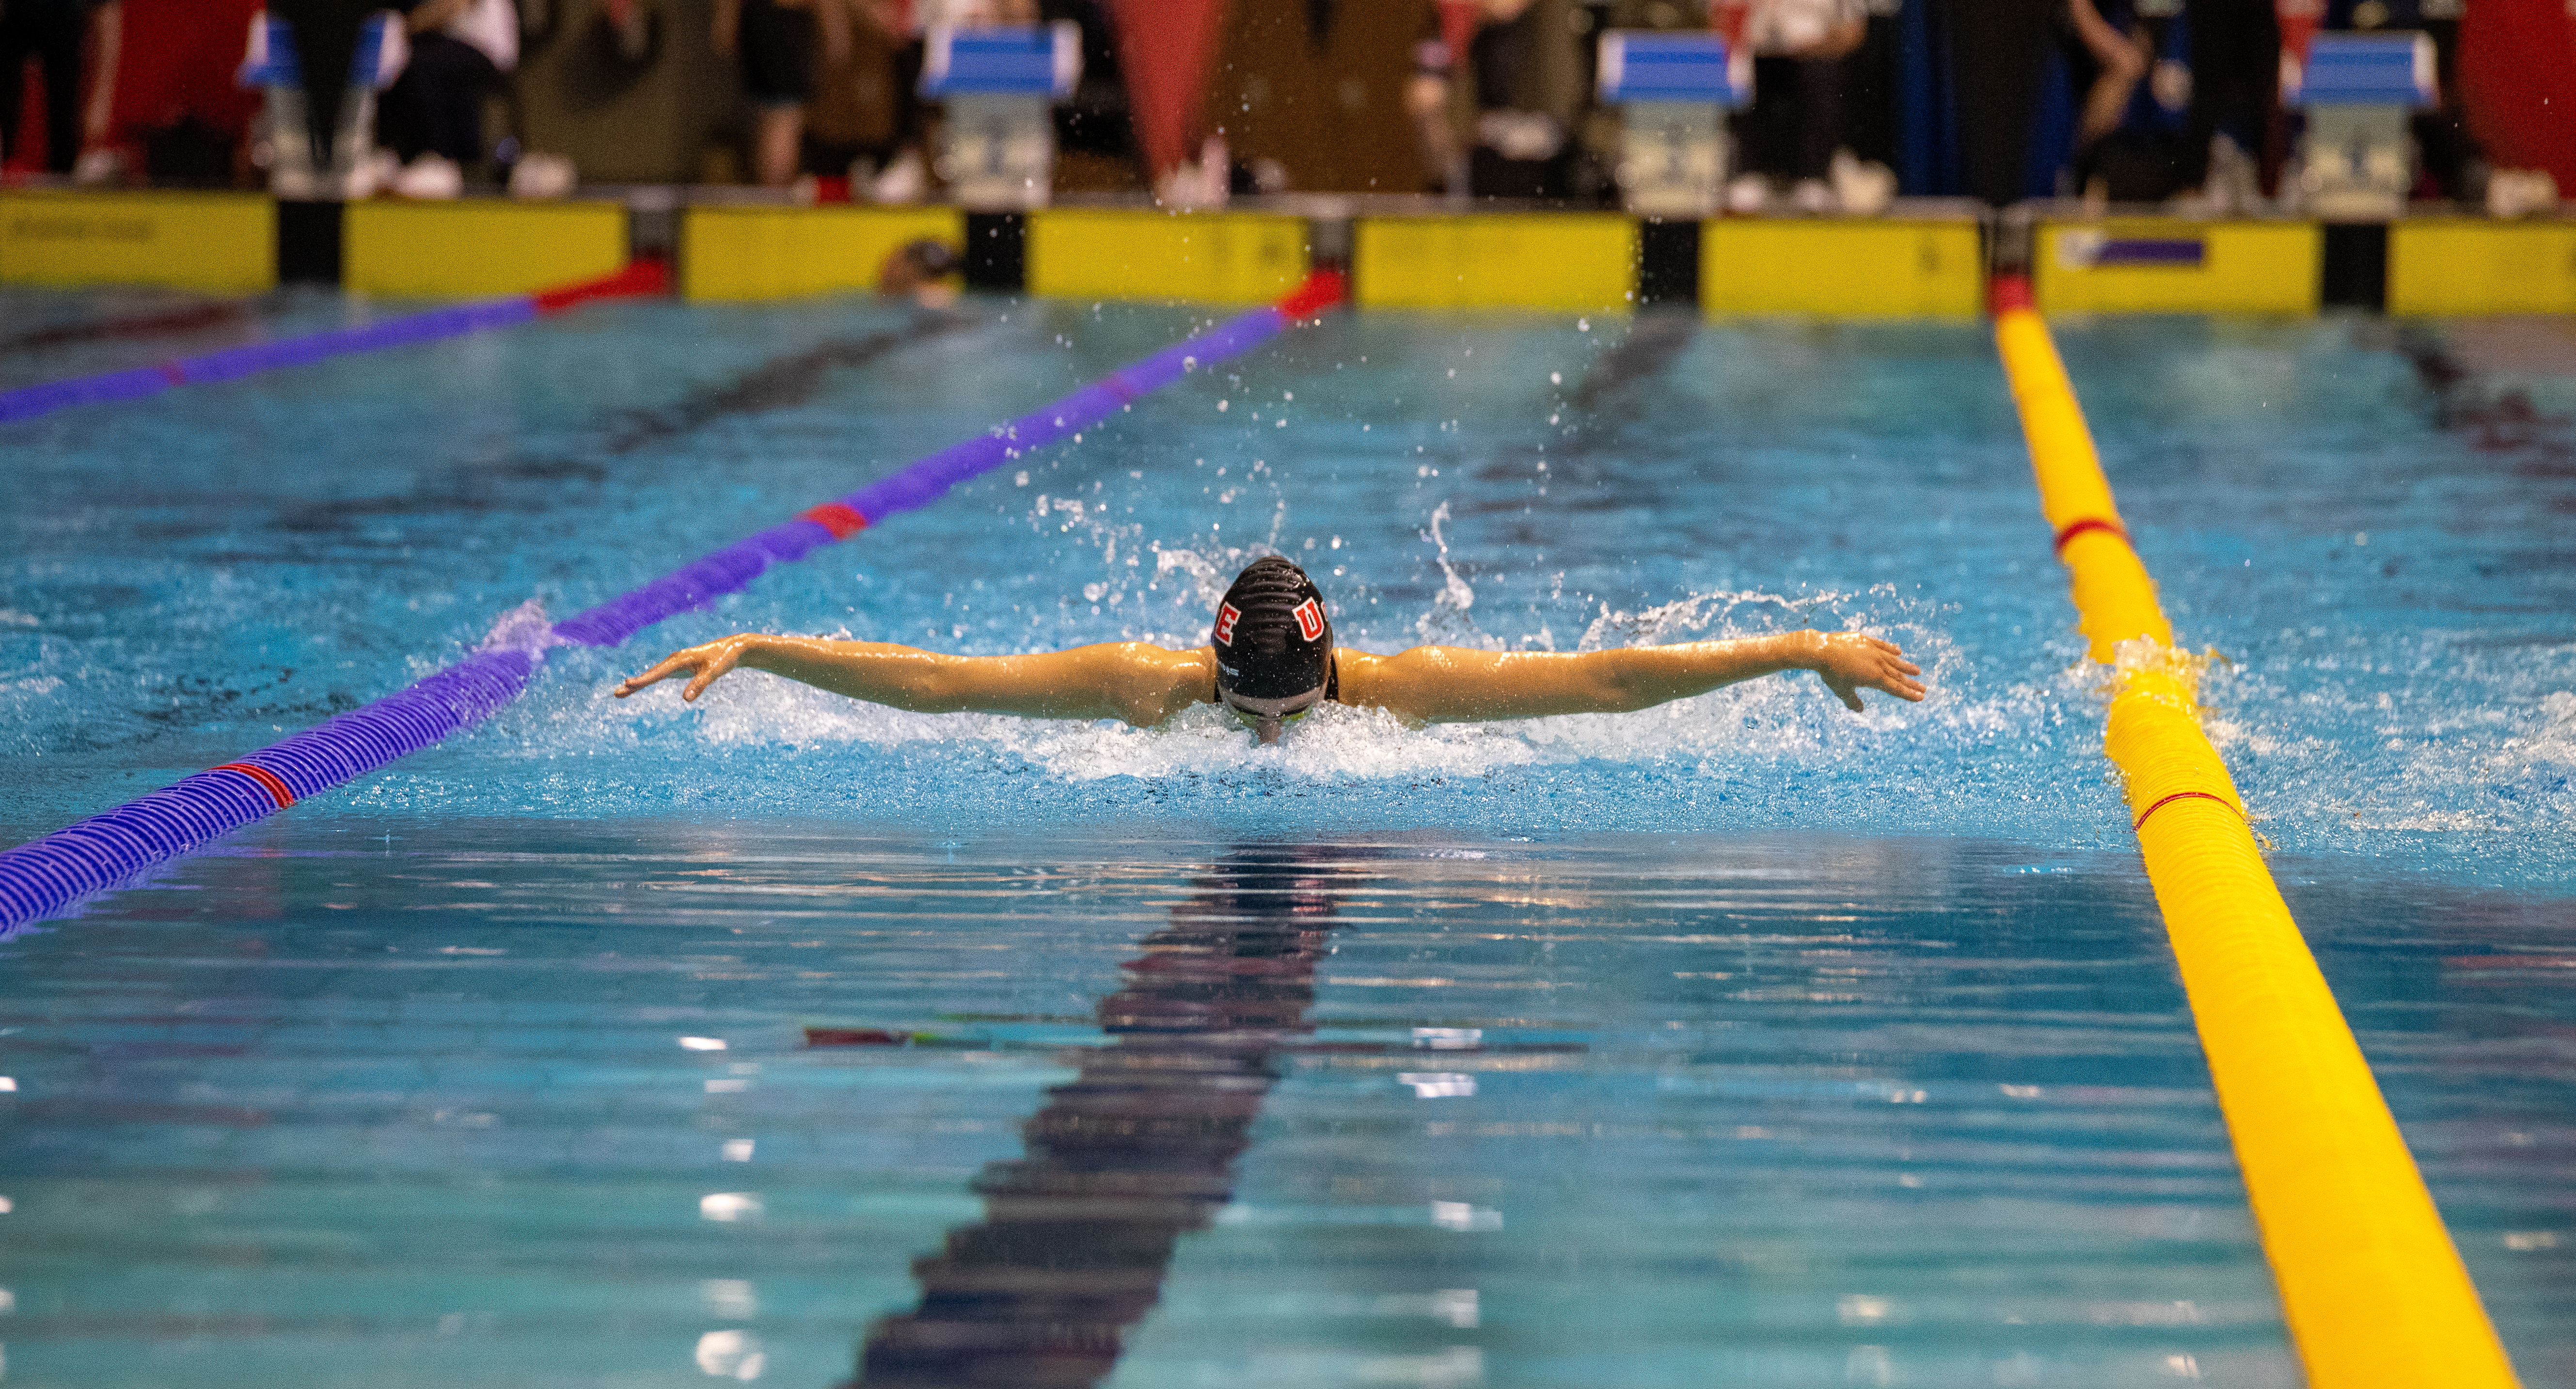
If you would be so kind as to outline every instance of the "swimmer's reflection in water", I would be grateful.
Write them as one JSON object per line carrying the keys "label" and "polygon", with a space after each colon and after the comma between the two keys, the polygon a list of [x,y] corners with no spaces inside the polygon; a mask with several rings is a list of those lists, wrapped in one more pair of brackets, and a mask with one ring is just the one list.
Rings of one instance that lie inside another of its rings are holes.
{"label": "swimmer's reflection in water", "polygon": [[1049,653],[984,658],[928,652],[891,644],[741,633],[683,650],[615,687],[620,699],[666,678],[687,675],[686,702],[738,665],[771,672],[852,697],[919,712],[976,712],[1079,719],[1116,718],[1140,727],[1161,724],[1199,703],[1221,704],[1269,744],[1289,725],[1327,702],[1383,708],[1409,723],[1491,720],[1577,713],[1635,711],[1766,674],[1811,669],[1855,713],[1865,687],[1917,702],[1925,696],[1919,670],[1894,643],[1865,633],[1816,631],[1579,653],[1515,652],[1423,645],[1390,657],[1335,648],[1321,593],[1301,568],[1281,556],[1267,556],[1244,568],[1217,607],[1208,646],[1180,652],[1143,642],[1108,643]]}
{"label": "swimmer's reflection in water", "polygon": [[1313,1030],[1305,1017],[1338,897],[1357,878],[1358,863],[1311,849],[1280,846],[1241,848],[1210,869],[1124,969],[1125,985],[1098,1004],[1097,1020],[1112,1043],[1083,1051],[1078,1078],[1054,1089],[1024,1129],[1025,1157],[989,1164],[974,1184],[986,1203],[984,1219],[948,1233],[943,1251],[915,1262],[923,1296],[916,1310],[882,1319],[867,1334],[852,1389],[1069,1389],[1096,1384],[1114,1368],[1126,1333],[1155,1304],[1178,1237],[1204,1227],[1231,1196],[1234,1162],[1250,1143],[1250,1127],[1277,1077],[1280,1051]]}

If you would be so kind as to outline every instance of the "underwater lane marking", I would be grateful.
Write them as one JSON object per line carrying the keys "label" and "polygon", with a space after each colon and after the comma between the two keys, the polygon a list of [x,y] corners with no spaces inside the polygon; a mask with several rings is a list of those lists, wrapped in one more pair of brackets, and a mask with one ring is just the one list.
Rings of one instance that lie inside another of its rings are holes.
{"label": "underwater lane marking", "polygon": [[210,768],[210,772],[234,772],[249,778],[268,792],[276,808],[281,810],[290,807],[296,798],[286,783],[273,772],[246,762],[233,762]]}
{"label": "underwater lane marking", "polygon": [[261,372],[309,364],[336,357],[422,343],[515,324],[598,299],[659,293],[668,278],[658,262],[642,261],[613,276],[537,294],[454,306],[366,325],[304,335],[167,361],[155,366],[46,383],[0,392],[0,424],[24,420],[83,404],[139,399],[179,386],[230,381]]}
{"label": "underwater lane marking", "polygon": [[[516,633],[404,689],[235,761],[199,774],[0,854],[0,940],[156,865],[468,729],[517,699],[534,677],[549,643],[614,646],[646,627],[746,587],[772,564],[793,561],[898,512],[928,505],[958,483],[1113,415],[1132,397],[1098,386],[1088,386],[1007,426],[941,451],[842,499],[827,502],[533,635]],[[1125,382],[1139,393],[1177,381],[1195,367],[1235,357],[1321,311],[1312,298],[1318,275],[1290,301],[1304,306],[1297,315],[1275,306],[1252,310],[1124,369]]]}
{"label": "underwater lane marking", "polygon": [[[2093,656],[2115,674],[2103,749],[2125,775],[2140,853],[2165,924],[2287,1321],[2312,1389],[2378,1389],[2437,1384],[2449,1389],[2512,1389],[2518,1380],[2360,1048],[2263,859],[2230,776],[2200,724],[2196,661],[2176,650],[2151,578],[2130,546],[2067,546],[2087,528],[2116,529],[2117,506],[2048,328],[2022,294],[1997,285],[1995,335],[2026,435],[2043,511],[2054,527]],[[2195,810],[2193,801],[2217,802],[2226,814]]]}

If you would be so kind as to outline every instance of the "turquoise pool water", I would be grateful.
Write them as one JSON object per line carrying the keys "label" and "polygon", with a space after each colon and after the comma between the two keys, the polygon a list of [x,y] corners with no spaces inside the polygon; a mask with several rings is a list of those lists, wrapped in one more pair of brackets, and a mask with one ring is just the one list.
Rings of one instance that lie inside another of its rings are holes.
{"label": "turquoise pool water", "polygon": [[[1983,326],[1369,313],[1307,331],[610,654],[560,650],[525,700],[482,728],[5,946],[0,1339],[11,1384],[330,1385],[1036,1382],[1475,1385],[2296,1383],[2293,1361],[2099,735],[2100,711]],[[2576,546],[2576,385],[2489,369],[2437,397],[2415,364],[2481,326],[2145,318],[2057,325],[2123,505],[2185,643],[2219,650],[2212,727],[2529,1385],[2576,1385],[2576,914]],[[523,601],[563,615],[1092,378],[1204,322],[1182,309],[984,301],[939,319],[853,299],[729,310],[648,303],[8,427],[0,739],[19,775],[0,828],[22,840],[365,701],[459,655]],[[1211,716],[1152,731],[873,711],[754,675],[690,709],[605,688],[671,646],[750,626],[995,651],[1131,636],[1194,644],[1231,569],[1272,547],[1310,564],[1352,645],[1590,646],[1848,623],[1891,634],[1925,661],[1935,697],[1848,716],[1809,679],[1765,681],[1639,715],[1421,731],[1330,708],[1266,752]],[[152,335],[27,342],[47,326],[187,312],[190,302],[11,292],[7,385],[403,308],[287,295]]]}

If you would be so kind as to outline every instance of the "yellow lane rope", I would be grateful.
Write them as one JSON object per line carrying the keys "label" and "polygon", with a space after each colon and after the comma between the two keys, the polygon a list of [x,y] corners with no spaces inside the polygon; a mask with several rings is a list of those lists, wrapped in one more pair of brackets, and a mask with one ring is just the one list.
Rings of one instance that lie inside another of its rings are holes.
{"label": "yellow lane rope", "polygon": [[2364,1058],[2262,859],[2235,787],[2200,726],[2194,660],[2176,651],[2151,578],[2131,547],[2069,380],[2041,317],[2025,306],[1998,310],[1996,337],[2025,429],[2045,513],[2056,533],[2093,658],[2115,668],[2105,751],[2124,772],[2135,832],[2173,947],[2281,1299],[2311,1388],[2506,1389],[2518,1381]]}

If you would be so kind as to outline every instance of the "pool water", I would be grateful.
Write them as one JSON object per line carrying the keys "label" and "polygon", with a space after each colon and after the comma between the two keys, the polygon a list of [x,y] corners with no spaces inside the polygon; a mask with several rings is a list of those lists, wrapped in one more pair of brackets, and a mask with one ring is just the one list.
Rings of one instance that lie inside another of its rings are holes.
{"label": "pool water", "polygon": [[[2299,1379],[2100,735],[2101,712],[1983,325],[1379,313],[1339,315],[612,652],[558,649],[526,698],[487,725],[3,946],[0,1336],[11,1384],[589,1384],[2288,1385]],[[2185,643],[2214,649],[2211,728],[2524,1376],[2575,1387],[2576,879],[2576,380],[2489,366],[2437,393],[2421,366],[2485,325],[2163,318],[2056,325],[2127,516]],[[454,660],[522,602],[563,616],[1113,369],[1210,320],[1185,308],[982,300],[940,317],[853,298],[731,309],[647,303],[9,426],[0,736],[20,778],[0,822],[14,843],[260,745]],[[1157,730],[886,712],[744,674],[687,710],[665,689],[617,703],[606,687],[675,645],[749,627],[993,652],[1131,637],[1195,645],[1232,570],[1274,548],[1310,566],[1347,644],[1580,648],[1848,624],[1891,635],[1926,665],[1932,699],[1848,715],[1809,677],[1768,679],[1641,714],[1418,730],[1335,706],[1264,751],[1210,710]],[[411,307],[279,294],[191,323],[191,302],[11,291],[9,385]],[[123,315],[180,328],[66,340],[43,329]]]}

